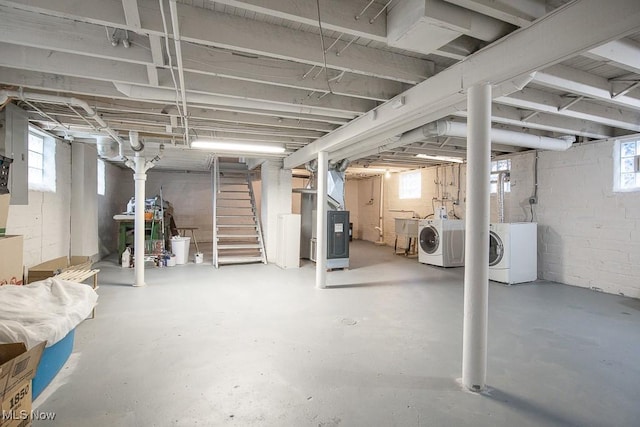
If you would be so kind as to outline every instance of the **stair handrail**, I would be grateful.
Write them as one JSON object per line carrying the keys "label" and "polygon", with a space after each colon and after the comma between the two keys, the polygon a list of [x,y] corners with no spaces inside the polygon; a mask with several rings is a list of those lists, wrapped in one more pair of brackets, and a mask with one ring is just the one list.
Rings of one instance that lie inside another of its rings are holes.
{"label": "stair handrail", "polygon": [[261,248],[262,262],[267,265],[266,250],[264,243],[264,238],[262,233],[261,222],[261,218],[258,217],[255,199],[253,185],[251,177],[251,173],[247,173],[247,179],[250,195],[251,200],[251,204],[253,207],[257,229],[258,236]]}
{"label": "stair handrail", "polygon": [[212,200],[213,222],[213,237],[212,241],[213,263],[214,268],[218,268],[218,241],[217,218],[217,198],[220,191],[220,184],[219,186],[220,176],[219,165],[217,156],[214,156],[212,166]]}

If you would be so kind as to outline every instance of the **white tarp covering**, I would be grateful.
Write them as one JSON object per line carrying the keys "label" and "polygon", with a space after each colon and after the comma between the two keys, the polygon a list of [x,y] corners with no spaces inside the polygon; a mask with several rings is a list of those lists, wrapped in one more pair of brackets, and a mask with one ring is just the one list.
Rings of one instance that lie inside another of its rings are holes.
{"label": "white tarp covering", "polygon": [[96,304],[98,295],[90,286],[52,278],[22,286],[6,285],[0,287],[0,343],[25,342],[28,348],[46,339],[48,347],[53,345],[63,338],[82,321],[87,318]]}

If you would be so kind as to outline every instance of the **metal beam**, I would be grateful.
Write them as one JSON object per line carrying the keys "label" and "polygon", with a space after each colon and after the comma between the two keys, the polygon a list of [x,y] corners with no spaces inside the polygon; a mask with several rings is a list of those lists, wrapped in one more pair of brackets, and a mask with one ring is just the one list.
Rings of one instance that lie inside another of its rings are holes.
{"label": "metal beam", "polygon": [[604,61],[613,64],[630,72],[640,74],[640,43],[630,39],[623,39],[610,42],[589,51],[586,56]]}
{"label": "metal beam", "polygon": [[[287,157],[284,162],[285,168],[292,168],[311,160],[320,151],[334,151],[350,144],[354,144],[369,138],[379,139],[375,142],[382,144],[384,139],[443,117],[464,108],[465,92],[470,86],[484,82],[490,82],[494,85],[499,85],[517,77],[554,64],[605,43],[640,31],[640,3],[635,0],[617,0],[604,3],[598,0],[585,0],[569,3],[546,17],[535,22],[527,28],[510,34],[502,40],[484,49],[403,93],[404,106],[392,99],[378,107],[375,111],[359,118]],[[576,26],[574,22],[582,22],[598,15],[599,25],[590,27]]]}

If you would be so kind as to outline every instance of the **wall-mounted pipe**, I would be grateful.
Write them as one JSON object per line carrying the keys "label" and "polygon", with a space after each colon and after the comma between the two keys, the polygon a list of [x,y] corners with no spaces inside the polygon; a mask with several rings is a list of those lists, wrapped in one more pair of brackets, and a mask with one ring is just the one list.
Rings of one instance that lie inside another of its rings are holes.
{"label": "wall-mounted pipe", "polygon": [[3,105],[3,100],[7,100],[10,98],[16,98],[24,101],[28,100],[56,104],[66,104],[76,106],[83,109],[91,119],[98,123],[100,129],[109,135],[121,146],[125,143],[118,134],[118,133],[111,129],[105,121],[91,108],[87,102],[73,97],[64,97],[52,95],[31,92],[2,90],[0,93],[0,105]]}

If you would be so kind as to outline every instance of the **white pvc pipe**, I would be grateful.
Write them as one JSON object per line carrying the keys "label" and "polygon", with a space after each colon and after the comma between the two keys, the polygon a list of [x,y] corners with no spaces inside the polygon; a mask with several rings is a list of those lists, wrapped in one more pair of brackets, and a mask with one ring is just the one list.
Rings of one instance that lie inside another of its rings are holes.
{"label": "white pvc pipe", "polygon": [[320,151],[318,154],[317,179],[317,188],[316,227],[316,288],[321,289],[326,288],[327,248],[327,199],[328,160],[326,151]]}
{"label": "white pvc pipe", "polygon": [[467,207],[465,241],[464,311],[463,330],[462,380],[465,387],[472,391],[480,391],[484,389],[486,380],[487,352],[488,277],[488,263],[490,208],[490,161],[491,105],[491,86],[487,84],[470,87],[468,94],[468,107],[469,117],[467,163]]}
{"label": "white pvc pipe", "polygon": [[176,1],[172,0],[170,2],[170,11],[175,43],[176,55],[178,66],[178,71],[180,83],[182,104],[183,108],[182,113],[183,114],[185,138],[185,145],[189,145],[188,134],[189,136],[186,90],[184,72],[182,55],[181,50],[181,41],[180,37],[179,24]]}
{"label": "white pvc pipe", "polygon": [[145,199],[146,163],[145,158],[141,156],[139,152],[136,152],[134,159],[135,201],[135,220],[134,225],[135,247],[135,281],[133,286],[145,286],[144,273],[145,226]]}
{"label": "white pvc pipe", "polygon": [[[561,138],[553,138],[512,131],[504,129],[491,129],[491,142],[512,146],[519,146],[537,149],[557,151],[565,151],[570,148],[575,140],[575,136],[569,136]],[[467,138],[468,132],[468,124],[461,122],[456,122],[441,120],[436,122],[437,131],[435,130],[437,136],[445,136],[461,138]]]}
{"label": "white pvc pipe", "polygon": [[[246,108],[263,109],[268,109],[276,111],[303,114],[313,114],[350,119],[356,117],[359,113],[343,111],[320,107],[314,107],[299,105],[294,105],[268,101],[264,101],[242,98],[236,98],[219,95],[188,92],[186,95],[187,102],[194,104],[217,105]],[[138,86],[118,82],[114,82],[114,85],[118,91],[132,98],[146,100],[157,100],[169,102],[175,101],[176,94],[172,89]]]}

